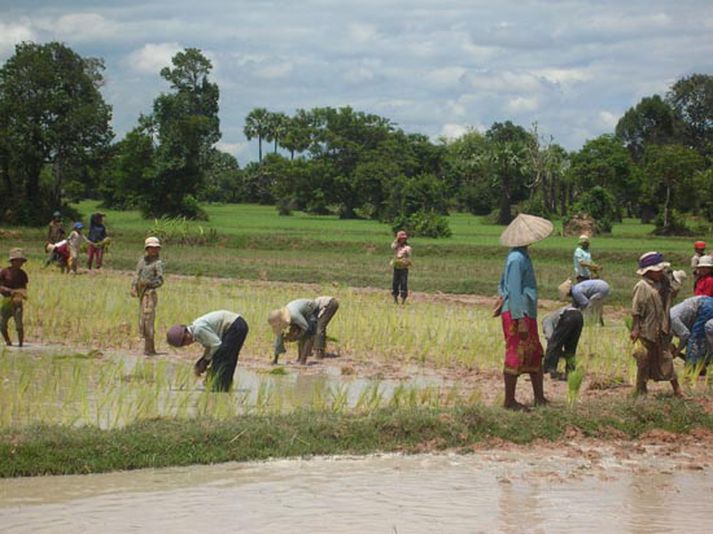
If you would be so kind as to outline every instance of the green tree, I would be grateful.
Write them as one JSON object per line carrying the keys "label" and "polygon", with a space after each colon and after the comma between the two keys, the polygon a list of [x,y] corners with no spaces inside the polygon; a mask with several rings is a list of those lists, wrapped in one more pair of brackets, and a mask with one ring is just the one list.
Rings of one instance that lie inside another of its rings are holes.
{"label": "green tree", "polygon": [[139,204],[142,193],[146,188],[150,188],[156,174],[154,163],[155,149],[152,137],[143,128],[137,127],[126,134],[125,138],[113,146],[111,159],[105,170],[104,178],[100,187],[100,192],[104,207],[118,209],[136,208]]}
{"label": "green tree", "polygon": [[198,193],[198,200],[203,201],[236,203],[242,201],[244,196],[243,185],[243,177],[237,159],[231,154],[215,149],[211,151],[203,183],[201,188]]}
{"label": "green tree", "polygon": [[252,140],[254,138],[258,138],[259,158],[258,162],[262,162],[262,141],[270,135],[270,112],[264,108],[255,108],[249,112],[245,119],[244,134],[248,140]]}
{"label": "green tree", "polygon": [[[0,68],[0,158],[2,173],[0,204],[0,216],[16,222],[43,223],[51,211],[62,204],[64,185],[70,181],[88,180],[95,175],[87,167],[101,165],[113,135],[110,127],[111,109],[104,101],[99,89],[103,83],[103,61],[95,58],[83,58],[63,44],[55,42],[44,44],[25,42],[16,46],[14,55]],[[41,187],[40,177],[46,164],[51,166],[51,183],[45,188]]]}
{"label": "green tree", "polygon": [[156,176],[150,187],[143,193],[141,203],[143,212],[149,216],[178,215],[190,217],[202,216],[195,199],[204,179],[204,171],[208,166],[213,145],[220,139],[218,112],[219,88],[208,79],[212,67],[211,62],[197,49],[189,48],[173,57],[171,66],[161,69],[161,76],[171,84],[172,93],[162,94],[154,100],[153,115],[146,121],[157,134],[158,146],[155,159]]}
{"label": "green tree", "polygon": [[667,99],[683,124],[684,132],[684,143],[694,147],[702,154],[710,155],[713,142],[713,76],[705,74],[694,74],[676,81],[667,95]]}
{"label": "green tree", "polygon": [[277,155],[278,146],[282,141],[283,137],[285,136],[289,126],[289,118],[285,113],[279,112],[269,113],[268,124],[268,132],[265,138],[266,141],[273,142],[273,153]]}
{"label": "green tree", "polygon": [[670,104],[657,95],[650,97],[645,97],[634,107],[629,109],[618,122],[616,128],[616,134],[624,143],[630,152],[634,161],[641,161],[645,148],[649,144],[668,144],[674,141],[676,134],[676,117],[673,109]]}
{"label": "green tree", "polygon": [[311,113],[302,109],[298,109],[294,116],[288,118],[285,131],[281,140],[281,145],[290,152],[290,159],[294,159],[295,152],[301,153],[307,150],[311,144],[315,132],[313,115]]}

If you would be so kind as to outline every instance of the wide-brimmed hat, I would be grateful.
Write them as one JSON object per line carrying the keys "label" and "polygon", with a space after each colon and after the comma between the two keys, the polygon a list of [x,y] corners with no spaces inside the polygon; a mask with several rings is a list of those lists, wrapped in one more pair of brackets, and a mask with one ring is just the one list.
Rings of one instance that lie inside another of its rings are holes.
{"label": "wide-brimmed hat", "polygon": [[677,291],[681,289],[685,280],[686,280],[687,276],[686,272],[682,270],[676,270],[672,272],[672,281],[671,286],[672,284],[673,289]]}
{"label": "wide-brimmed hat", "polygon": [[540,217],[521,213],[514,219],[502,233],[500,237],[500,245],[510,247],[519,247],[526,246],[546,238],[552,233],[554,227],[551,221]]}
{"label": "wide-brimmed hat", "polygon": [[712,267],[713,269],[713,256],[709,255],[704,255],[699,258],[698,262],[697,267]]}
{"label": "wide-brimmed hat", "polygon": [[706,247],[706,242],[704,241],[697,241],[693,243],[694,249],[705,249]]}
{"label": "wide-brimmed hat", "polygon": [[590,238],[587,234],[583,234],[579,236],[578,241],[580,244],[584,243],[588,243],[590,242]]}
{"label": "wide-brimmed hat", "polygon": [[641,276],[650,271],[661,271],[666,268],[670,267],[670,263],[664,261],[663,255],[655,250],[644,254],[639,258],[638,265],[637,274]]}
{"label": "wide-brimmed hat", "polygon": [[272,328],[275,334],[279,334],[289,326],[291,322],[291,316],[289,311],[287,307],[283,307],[281,308],[272,310],[268,316],[268,322]]}
{"label": "wide-brimmed hat", "polygon": [[183,340],[187,329],[186,325],[173,325],[167,332],[166,338],[169,345],[176,347],[181,347],[183,344]]}
{"label": "wide-brimmed hat", "polygon": [[160,240],[156,237],[151,236],[146,238],[144,243],[145,247],[145,248],[152,247],[161,248]]}
{"label": "wide-brimmed hat", "polygon": [[568,278],[558,286],[558,296],[560,300],[564,301],[568,300],[568,298],[571,293],[572,284],[572,280]]}
{"label": "wide-brimmed hat", "polygon": [[396,238],[398,240],[404,240],[408,239],[408,236],[406,232],[402,230],[398,232],[397,231]]}
{"label": "wide-brimmed hat", "polygon": [[12,248],[9,252],[9,259],[10,261],[15,260],[20,260],[27,261],[27,259],[22,249],[18,248]]}

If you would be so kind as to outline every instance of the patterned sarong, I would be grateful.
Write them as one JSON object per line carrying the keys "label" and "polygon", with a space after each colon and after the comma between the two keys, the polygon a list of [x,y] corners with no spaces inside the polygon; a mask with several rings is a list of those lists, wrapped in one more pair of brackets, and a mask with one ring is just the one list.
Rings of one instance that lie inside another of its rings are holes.
{"label": "patterned sarong", "polygon": [[509,311],[502,314],[502,324],[506,347],[504,367],[504,372],[509,374],[518,375],[524,373],[535,373],[541,370],[542,366],[543,348],[540,342],[538,332],[537,320],[529,317],[524,317],[528,327],[528,336],[526,340],[521,340],[517,331],[517,326]]}

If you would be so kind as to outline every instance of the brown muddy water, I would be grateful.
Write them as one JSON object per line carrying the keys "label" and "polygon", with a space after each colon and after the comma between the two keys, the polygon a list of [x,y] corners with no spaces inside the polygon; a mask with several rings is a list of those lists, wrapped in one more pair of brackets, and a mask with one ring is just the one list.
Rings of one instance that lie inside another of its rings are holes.
{"label": "brown muddy water", "polygon": [[713,469],[681,470],[673,460],[647,452],[624,460],[605,450],[579,456],[515,451],[479,452],[468,455],[434,455],[319,458],[188,467],[92,475],[26,478],[0,481],[0,531],[12,533],[77,532],[266,533],[520,533],[576,532],[581,533],[707,533],[713,531]]}

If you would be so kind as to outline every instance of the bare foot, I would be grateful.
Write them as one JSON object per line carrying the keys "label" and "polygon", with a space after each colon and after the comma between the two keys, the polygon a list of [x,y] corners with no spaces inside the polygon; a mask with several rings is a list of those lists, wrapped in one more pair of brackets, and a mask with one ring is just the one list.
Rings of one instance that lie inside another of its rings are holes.
{"label": "bare foot", "polygon": [[504,408],[509,410],[518,411],[529,412],[530,408],[516,401],[512,401],[514,402],[508,404],[504,404]]}

